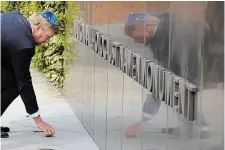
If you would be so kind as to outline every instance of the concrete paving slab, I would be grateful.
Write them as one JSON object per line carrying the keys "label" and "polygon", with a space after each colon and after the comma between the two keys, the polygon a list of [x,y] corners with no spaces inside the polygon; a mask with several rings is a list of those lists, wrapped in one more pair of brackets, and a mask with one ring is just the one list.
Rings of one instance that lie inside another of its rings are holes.
{"label": "concrete paving slab", "polygon": [[[24,105],[20,97],[15,100],[5,112],[1,119],[1,125],[10,127],[11,131],[9,134],[10,138],[6,139],[1,139],[1,146],[2,150],[37,150],[41,149],[66,150],[66,149],[70,150],[74,149],[79,150],[99,150],[98,146],[95,143],[88,133],[84,128],[70,107],[63,98],[59,96],[60,94],[55,91],[50,85],[46,86],[47,81],[40,83],[37,81],[43,81],[41,75],[33,70],[32,70],[35,75],[33,80],[35,80],[34,87],[39,95],[38,103],[40,108],[41,115],[44,121],[48,122],[50,124],[55,128],[56,132],[55,137],[45,137],[43,133],[36,133],[32,131],[36,130],[40,130],[36,126],[32,118],[26,117],[26,113]],[[51,91],[43,91],[50,87]],[[59,97],[54,97],[54,93]],[[41,95],[45,92],[44,96]],[[42,100],[41,97],[45,97]]]}

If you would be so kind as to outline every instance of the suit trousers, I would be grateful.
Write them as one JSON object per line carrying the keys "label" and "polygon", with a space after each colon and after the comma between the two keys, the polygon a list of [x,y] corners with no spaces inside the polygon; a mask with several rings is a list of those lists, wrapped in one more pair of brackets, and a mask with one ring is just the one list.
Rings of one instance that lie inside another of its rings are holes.
{"label": "suit trousers", "polygon": [[1,71],[1,116],[3,115],[5,111],[9,106],[19,95],[19,94],[16,81],[15,75],[13,74],[13,70],[9,69],[8,67],[2,66]]}

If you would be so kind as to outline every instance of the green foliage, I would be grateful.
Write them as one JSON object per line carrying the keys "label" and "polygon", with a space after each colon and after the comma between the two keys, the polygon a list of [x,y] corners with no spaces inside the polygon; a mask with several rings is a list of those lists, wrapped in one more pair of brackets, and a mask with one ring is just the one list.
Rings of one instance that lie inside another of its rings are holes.
{"label": "green foliage", "polygon": [[74,18],[80,15],[79,9],[79,5],[75,2],[57,1],[1,1],[1,12],[13,11],[17,11],[21,12],[24,16],[28,18],[31,14],[45,10],[49,10],[55,13],[57,17],[60,27],[60,33],[52,38],[48,43],[44,43],[36,47],[35,51],[37,51],[32,59],[32,65],[45,74],[55,86],[59,87],[63,87],[64,82],[66,73],[70,65],[74,60],[76,55],[73,49],[76,45],[73,34],[73,28]]}
{"label": "green foliage", "polygon": [[65,12],[66,19],[65,28],[66,33],[65,34],[65,50],[63,54],[64,59],[64,63],[65,75],[68,72],[70,64],[71,64],[76,56],[76,55],[77,54],[73,53],[77,43],[76,42],[74,36],[73,28],[74,26],[74,21],[75,17],[81,17],[79,4],[75,2],[68,1],[67,4],[67,8]]}

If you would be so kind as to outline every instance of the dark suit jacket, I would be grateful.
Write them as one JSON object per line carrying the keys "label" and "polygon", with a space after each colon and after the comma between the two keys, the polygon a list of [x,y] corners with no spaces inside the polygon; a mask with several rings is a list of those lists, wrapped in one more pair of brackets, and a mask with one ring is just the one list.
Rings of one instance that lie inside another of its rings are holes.
{"label": "dark suit jacket", "polygon": [[[1,14],[1,70],[2,68],[1,75],[2,75],[1,79],[2,85],[1,90],[3,93],[5,89],[9,88],[16,87],[25,105],[26,110],[28,114],[32,114],[38,111],[38,107],[35,93],[33,88],[32,81],[29,69],[30,69],[31,58],[32,58],[35,52],[35,43],[32,34],[32,29],[30,24],[24,16],[18,12],[9,12]],[[1,100],[4,101],[4,99]]]}

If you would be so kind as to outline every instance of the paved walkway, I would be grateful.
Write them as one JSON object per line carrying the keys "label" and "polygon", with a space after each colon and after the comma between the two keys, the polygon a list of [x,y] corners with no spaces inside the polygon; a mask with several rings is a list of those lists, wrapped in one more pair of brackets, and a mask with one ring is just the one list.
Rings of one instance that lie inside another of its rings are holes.
{"label": "paved walkway", "polygon": [[36,133],[32,131],[38,130],[32,119],[26,117],[26,112],[22,101],[19,96],[7,110],[4,115],[1,119],[1,124],[9,126],[11,130],[9,134],[10,138],[1,140],[1,146],[2,150],[37,150],[41,149],[68,150],[76,149],[77,150],[99,150],[99,149],[79,121],[63,97],[57,89],[53,88],[46,78],[42,74],[38,72],[34,69],[31,69],[34,87],[37,97],[42,117],[45,121],[49,123],[56,129],[56,133],[54,137],[46,137],[41,133]]}

